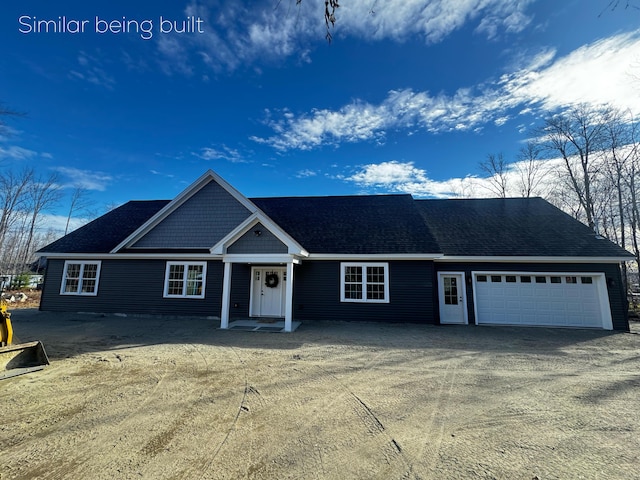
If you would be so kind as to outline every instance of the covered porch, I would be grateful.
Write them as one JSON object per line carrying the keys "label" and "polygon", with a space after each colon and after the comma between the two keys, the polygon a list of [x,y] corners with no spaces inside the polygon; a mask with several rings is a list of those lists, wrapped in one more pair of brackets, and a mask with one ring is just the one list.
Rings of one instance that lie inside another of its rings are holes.
{"label": "covered porch", "polygon": [[[223,260],[224,266],[220,329],[228,329],[254,331],[293,332],[301,323],[293,321],[293,303],[294,265],[300,263],[299,259],[292,255],[283,255],[226,255]],[[241,313],[240,318],[231,318],[231,309],[238,307],[237,302],[232,302],[232,296],[237,293],[232,289],[241,289],[248,293],[246,313]],[[241,266],[241,270],[250,272],[250,274],[245,273],[239,279],[234,279],[234,265]]]}

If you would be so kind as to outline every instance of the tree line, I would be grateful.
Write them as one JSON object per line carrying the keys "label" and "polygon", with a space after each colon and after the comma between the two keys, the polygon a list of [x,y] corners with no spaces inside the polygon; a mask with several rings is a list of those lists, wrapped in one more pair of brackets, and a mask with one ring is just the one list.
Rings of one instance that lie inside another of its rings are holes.
{"label": "tree line", "polygon": [[[37,265],[33,265],[37,258],[36,251],[70,231],[72,220],[76,214],[85,213],[91,204],[86,195],[86,190],[79,186],[73,187],[71,194],[67,196],[56,172],[46,175],[40,174],[32,167],[16,168],[12,166],[2,165],[0,172],[0,276],[16,276],[37,270]],[[64,230],[52,226],[48,216],[53,210],[66,207],[67,216],[61,218],[65,223]]]}
{"label": "tree line", "polygon": [[[513,162],[506,161],[502,154],[489,154],[478,166],[485,176],[485,186],[497,197],[517,196],[541,196],[592,228],[595,234],[601,235],[633,253],[636,258],[632,269],[636,284],[640,255],[640,126],[631,112],[627,112],[607,106],[595,107],[584,104],[572,107],[561,113],[547,117],[542,124],[530,132],[530,139]],[[623,264],[623,278],[627,278],[627,267]]]}

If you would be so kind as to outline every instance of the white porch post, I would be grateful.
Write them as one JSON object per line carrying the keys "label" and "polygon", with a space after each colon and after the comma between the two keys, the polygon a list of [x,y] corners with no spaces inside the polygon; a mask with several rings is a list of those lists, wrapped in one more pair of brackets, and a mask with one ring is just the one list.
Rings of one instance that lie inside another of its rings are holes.
{"label": "white porch post", "polygon": [[229,311],[230,303],[231,283],[232,263],[226,263],[225,261],[224,266],[223,286],[222,297],[221,318],[220,329],[229,329]]}
{"label": "white porch post", "polygon": [[293,262],[288,262],[286,269],[287,280],[285,290],[285,332],[292,332],[293,308],[293,296],[294,274],[294,266]]}

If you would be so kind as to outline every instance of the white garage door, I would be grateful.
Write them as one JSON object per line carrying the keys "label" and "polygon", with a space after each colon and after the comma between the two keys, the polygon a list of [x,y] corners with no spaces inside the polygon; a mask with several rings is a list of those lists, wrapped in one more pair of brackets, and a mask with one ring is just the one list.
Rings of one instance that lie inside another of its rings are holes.
{"label": "white garage door", "polygon": [[476,319],[478,324],[524,325],[600,328],[612,329],[611,318],[604,275],[598,274],[570,273],[568,274],[520,273],[473,272]]}

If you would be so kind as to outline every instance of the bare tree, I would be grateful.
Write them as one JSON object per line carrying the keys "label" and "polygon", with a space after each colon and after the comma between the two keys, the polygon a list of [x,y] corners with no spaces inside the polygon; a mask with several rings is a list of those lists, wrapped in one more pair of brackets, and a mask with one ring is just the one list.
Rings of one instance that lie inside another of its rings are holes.
{"label": "bare tree", "polygon": [[479,167],[481,171],[488,175],[487,179],[489,184],[488,188],[500,198],[506,198],[507,194],[508,178],[508,174],[509,166],[502,153],[496,154],[488,154],[486,160],[482,162],[480,162]]}
{"label": "bare tree", "polygon": [[595,198],[593,190],[593,185],[600,173],[603,164],[597,160],[604,147],[606,136],[606,126],[610,121],[612,113],[610,108],[596,109],[584,104],[573,107],[563,114],[555,115],[546,119],[544,125],[535,132],[543,139],[545,148],[554,155],[558,155],[562,158],[569,183],[586,218],[586,223],[595,230]]}
{"label": "bare tree", "polygon": [[0,102],[0,135],[8,130],[6,123],[3,118],[13,116],[19,116],[23,115],[23,114],[10,109],[5,106]]}
{"label": "bare tree", "polygon": [[522,197],[528,198],[535,195],[540,194],[539,189],[542,182],[547,175],[548,171],[541,157],[542,147],[536,142],[528,141],[525,146],[521,148],[517,156],[517,160],[514,166],[520,177],[520,193]]}
{"label": "bare tree", "polygon": [[638,166],[639,157],[637,148],[636,151],[635,160],[627,165],[625,180],[628,186],[629,200],[627,207],[627,212],[631,235],[631,240],[637,266],[640,272],[640,209],[639,205],[640,201],[640,196],[638,193],[640,185],[640,169]]}
{"label": "bare tree", "polygon": [[27,198],[29,214],[29,219],[27,229],[27,236],[25,242],[22,263],[27,265],[33,253],[33,249],[34,237],[37,223],[44,211],[58,203],[62,195],[58,180],[57,174],[53,173],[46,178],[34,178],[27,189]]}
{"label": "bare tree", "polygon": [[33,170],[29,168],[25,168],[21,172],[17,173],[10,169],[0,174],[0,251],[4,251],[4,242],[8,232],[20,217],[21,211],[24,207],[27,201],[27,194],[29,186],[33,179],[34,174]]}
{"label": "bare tree", "polygon": [[83,186],[77,185],[74,189],[71,196],[64,234],[68,234],[70,222],[72,218],[76,213],[86,211],[92,206],[94,202],[87,196],[88,194],[87,190]]}

